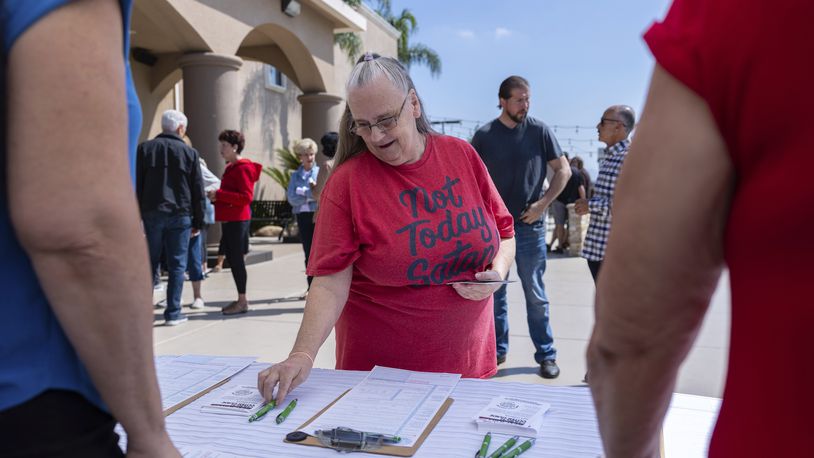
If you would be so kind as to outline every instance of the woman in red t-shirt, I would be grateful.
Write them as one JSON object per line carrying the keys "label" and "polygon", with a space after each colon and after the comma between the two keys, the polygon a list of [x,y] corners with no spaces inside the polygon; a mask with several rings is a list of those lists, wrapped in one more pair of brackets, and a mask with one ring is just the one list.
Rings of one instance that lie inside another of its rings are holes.
{"label": "woman in red t-shirt", "polygon": [[234,130],[225,130],[219,135],[220,153],[228,164],[222,178],[220,189],[208,193],[209,199],[214,203],[216,221],[222,222],[222,238],[226,259],[228,260],[238,293],[238,299],[221,309],[224,315],[242,314],[248,312],[248,303],[246,297],[247,276],[244,258],[244,242],[248,237],[249,225],[251,217],[250,204],[253,198],[254,185],[259,179],[262,166],[240,156],[246,143],[243,134]]}
{"label": "woman in red t-shirt", "polygon": [[320,198],[319,213],[307,274],[314,276],[298,337],[288,359],[259,373],[258,387],[267,400],[278,383],[277,401],[282,402],[288,392],[307,378],[319,349],[335,325],[337,369],[370,370],[376,365],[420,371],[459,373],[466,377],[491,377],[496,371],[496,361],[492,294],[501,284],[449,284],[460,280],[503,280],[514,258],[513,221],[477,153],[467,142],[433,132],[422,109],[422,104],[408,73],[396,60],[367,53],[354,67],[347,86],[348,102],[340,126],[340,140],[335,167]]}

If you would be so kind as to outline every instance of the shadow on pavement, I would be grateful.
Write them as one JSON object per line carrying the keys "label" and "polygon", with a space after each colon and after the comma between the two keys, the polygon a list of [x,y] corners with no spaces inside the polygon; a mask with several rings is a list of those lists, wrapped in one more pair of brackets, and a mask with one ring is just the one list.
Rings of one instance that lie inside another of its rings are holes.
{"label": "shadow on pavement", "polygon": [[538,374],[540,370],[540,365],[536,365],[532,367],[513,367],[501,369],[497,372],[493,378],[505,376],[525,374]]}
{"label": "shadow on pavement", "polygon": [[[230,305],[230,301],[220,301],[218,302],[208,302],[205,309],[194,310],[187,307],[183,307],[183,313],[191,321],[210,321],[249,316],[258,317],[277,316],[287,314],[302,314],[305,307],[273,308],[263,309],[253,308],[244,314],[226,316],[221,313],[220,308]],[[264,305],[291,302],[302,302],[303,299],[296,297],[285,297],[260,300],[252,300],[248,302],[252,305]],[[163,326],[163,309],[154,309],[154,326]]]}

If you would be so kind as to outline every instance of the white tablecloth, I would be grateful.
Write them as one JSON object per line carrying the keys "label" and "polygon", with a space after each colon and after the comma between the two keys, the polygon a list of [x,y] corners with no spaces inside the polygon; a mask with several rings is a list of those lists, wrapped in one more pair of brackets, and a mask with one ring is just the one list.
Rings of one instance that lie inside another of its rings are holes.
{"label": "white tablecloth", "polygon": [[[452,396],[455,401],[416,454],[417,458],[459,457],[471,458],[479,448],[483,437],[476,429],[473,418],[495,396],[503,394],[540,400],[552,404],[535,446],[521,456],[525,458],[556,458],[599,457],[602,452],[590,391],[584,387],[555,387],[537,384],[465,379],[460,381]],[[200,406],[218,396],[215,390],[167,417],[167,428],[174,443],[184,452],[205,450],[231,456],[260,457],[338,457],[337,452],[328,449],[284,443],[283,438],[345,391],[363,379],[367,372],[314,369],[307,381],[290,395],[299,398],[298,406],[283,425],[276,425],[273,416],[250,424],[246,418],[201,413]],[[716,399],[676,394],[664,426],[666,458],[688,458],[705,456],[709,435],[720,401]],[[237,384],[256,384],[256,374],[269,365],[258,362],[234,377],[226,386]],[[500,435],[493,435],[491,451],[509,437]],[[381,456],[357,453],[350,456]]]}

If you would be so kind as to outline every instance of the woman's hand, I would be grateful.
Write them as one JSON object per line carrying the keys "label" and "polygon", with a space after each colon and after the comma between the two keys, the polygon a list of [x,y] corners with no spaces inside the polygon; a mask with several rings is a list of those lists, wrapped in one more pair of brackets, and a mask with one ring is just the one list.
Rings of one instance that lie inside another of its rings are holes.
{"label": "woman's hand", "polygon": [[313,366],[313,362],[309,355],[303,352],[294,352],[284,361],[273,365],[258,373],[258,389],[267,402],[272,399],[274,388],[277,387],[277,395],[275,399],[278,405],[282,405],[287,394],[306,380]]}
{"label": "woman's hand", "polygon": [[[455,283],[451,285],[460,296],[468,300],[479,301],[487,298],[503,285],[497,283],[489,284],[465,284]],[[503,279],[500,273],[494,270],[479,272],[475,274],[476,280],[481,281],[499,281]]]}
{"label": "woman's hand", "polygon": [[215,202],[216,200],[216,190],[209,190],[211,191],[207,191],[207,195],[208,199],[212,202]]}

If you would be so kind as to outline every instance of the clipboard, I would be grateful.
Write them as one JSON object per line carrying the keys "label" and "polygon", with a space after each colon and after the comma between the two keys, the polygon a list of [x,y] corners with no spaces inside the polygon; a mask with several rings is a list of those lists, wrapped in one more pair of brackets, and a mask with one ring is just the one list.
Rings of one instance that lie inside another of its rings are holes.
{"label": "clipboard", "polygon": [[[389,445],[385,445],[380,448],[373,450],[366,450],[365,453],[384,455],[407,457],[413,456],[418,450],[430,433],[450,407],[455,400],[452,398],[447,398],[436,413],[418,439],[412,447]],[[297,431],[302,431],[317,418],[331,407],[350,391],[349,388],[333,401],[297,428]],[[327,448],[315,437],[309,434],[307,438],[298,442],[290,441],[284,438],[284,442],[293,444],[322,447]]]}
{"label": "clipboard", "polygon": [[182,408],[190,404],[194,401],[207,394],[230,381],[232,377],[229,377],[201,391],[178,403],[174,405],[169,407],[163,411],[163,416],[166,417],[177,411]]}

